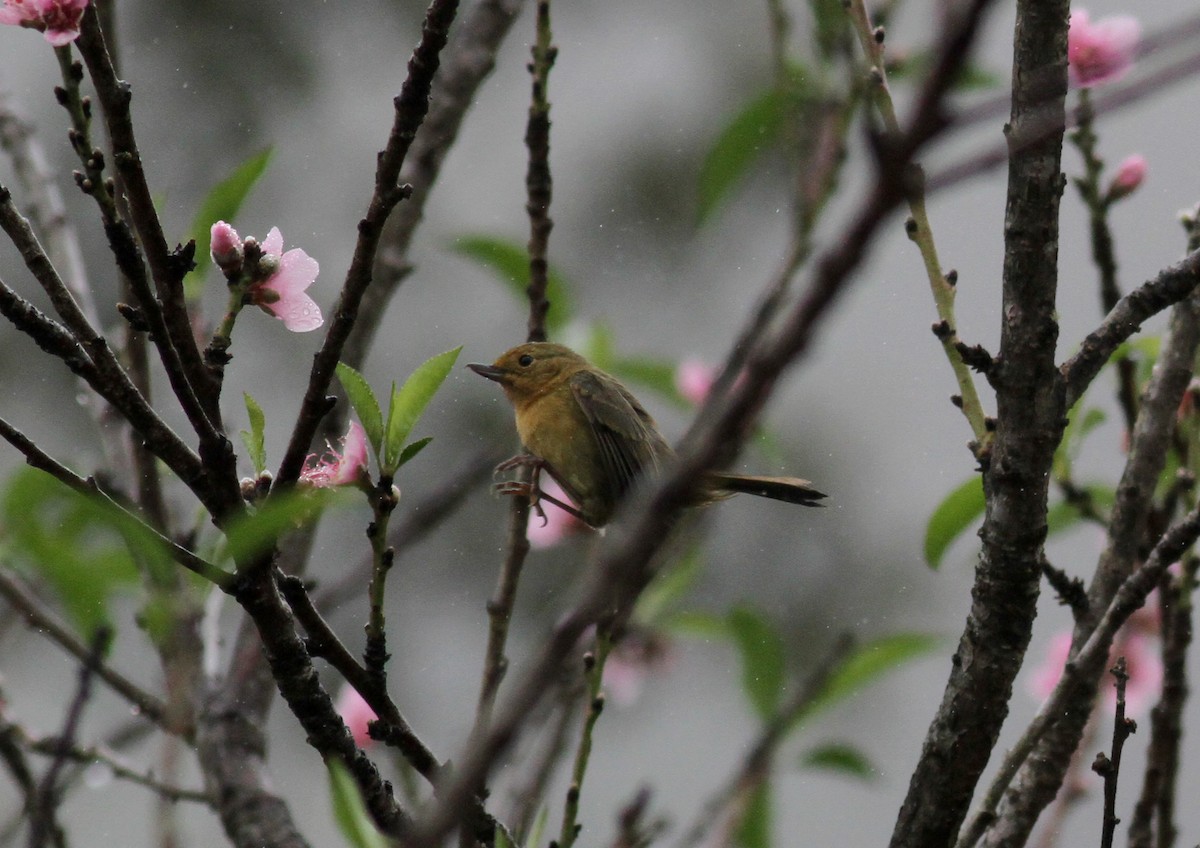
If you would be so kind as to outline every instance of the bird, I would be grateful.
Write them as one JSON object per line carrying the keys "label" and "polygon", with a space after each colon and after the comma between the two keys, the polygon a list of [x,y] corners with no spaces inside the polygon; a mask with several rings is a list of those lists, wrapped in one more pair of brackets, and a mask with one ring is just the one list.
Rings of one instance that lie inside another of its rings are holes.
{"label": "bird", "polygon": [[[659,473],[675,454],[646,409],[621,382],[566,346],[547,342],[530,342],[508,349],[491,365],[473,363],[466,366],[477,374],[498,383],[514,409],[517,431],[526,452],[497,466],[497,473],[526,465],[549,474],[572,501],[574,507],[538,489],[536,472],[532,483],[511,482],[498,484],[499,493],[527,495],[540,512],[539,499],[552,503],[597,529],[609,523],[621,501],[642,475]],[[806,506],[817,506],[826,495],[801,478],[749,475],[711,470],[704,477],[693,505],[707,504],[741,492]]]}

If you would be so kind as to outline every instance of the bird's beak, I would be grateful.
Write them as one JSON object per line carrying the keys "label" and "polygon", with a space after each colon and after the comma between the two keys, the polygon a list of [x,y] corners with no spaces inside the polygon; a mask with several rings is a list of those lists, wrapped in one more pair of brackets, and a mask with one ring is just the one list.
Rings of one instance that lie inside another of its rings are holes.
{"label": "bird's beak", "polygon": [[466,365],[466,367],[478,374],[490,380],[500,383],[504,382],[507,375],[507,370],[495,366],[475,363]]}

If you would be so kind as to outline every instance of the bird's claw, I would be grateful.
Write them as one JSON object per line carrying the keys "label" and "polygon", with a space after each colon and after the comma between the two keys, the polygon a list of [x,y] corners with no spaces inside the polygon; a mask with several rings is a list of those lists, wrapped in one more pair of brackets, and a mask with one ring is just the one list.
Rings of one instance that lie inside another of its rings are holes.
{"label": "bird's claw", "polygon": [[541,491],[537,484],[519,481],[505,481],[495,485],[494,491],[497,495],[508,496],[520,496],[528,498],[529,504],[537,516],[541,519],[543,528],[548,522],[548,518],[541,504]]}

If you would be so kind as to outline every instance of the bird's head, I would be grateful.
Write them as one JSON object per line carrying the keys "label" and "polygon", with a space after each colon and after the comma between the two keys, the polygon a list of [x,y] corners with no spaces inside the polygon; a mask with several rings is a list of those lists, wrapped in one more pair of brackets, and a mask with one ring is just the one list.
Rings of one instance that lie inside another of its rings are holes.
{"label": "bird's head", "polygon": [[521,344],[505,352],[492,365],[470,364],[466,366],[483,377],[499,383],[513,403],[527,402],[554,388],[574,374],[589,366],[585,359],[568,348],[557,344],[541,342]]}

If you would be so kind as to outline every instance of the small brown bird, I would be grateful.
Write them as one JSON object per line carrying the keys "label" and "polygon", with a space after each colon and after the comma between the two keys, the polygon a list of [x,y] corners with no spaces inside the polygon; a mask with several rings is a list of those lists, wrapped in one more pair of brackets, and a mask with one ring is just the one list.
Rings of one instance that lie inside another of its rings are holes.
{"label": "small brown bird", "polygon": [[[674,452],[642,405],[617,379],[591,365],[582,356],[559,344],[529,342],[506,351],[493,365],[471,364],[466,367],[500,384],[515,410],[517,431],[528,455],[515,457],[497,468],[502,471],[526,464],[547,471],[576,505],[577,509],[537,490],[537,485],[500,484],[500,492],[529,495],[535,504],[539,497],[560,507],[596,528],[609,522],[619,502],[642,472],[657,473]],[[807,506],[816,506],[825,495],[800,478],[744,475],[724,472],[708,472],[697,505],[742,492]]]}

